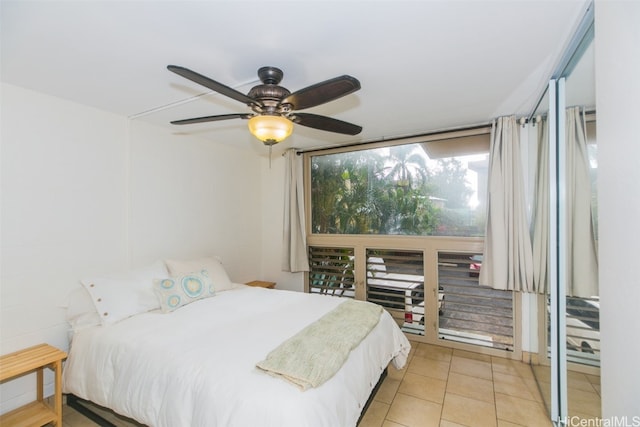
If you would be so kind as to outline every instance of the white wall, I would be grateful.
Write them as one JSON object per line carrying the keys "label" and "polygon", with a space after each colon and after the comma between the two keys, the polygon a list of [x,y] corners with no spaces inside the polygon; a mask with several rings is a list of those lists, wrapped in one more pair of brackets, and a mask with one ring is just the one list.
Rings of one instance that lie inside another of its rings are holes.
{"label": "white wall", "polygon": [[601,301],[601,349],[602,414],[605,419],[627,416],[631,426],[633,416],[640,417],[640,342],[638,338],[640,298],[640,275],[637,270],[640,257],[640,168],[640,103],[640,24],[640,2],[624,1],[597,1],[595,7],[595,41],[598,156],[599,262]]}
{"label": "white wall", "polygon": [[132,261],[134,265],[152,262],[156,259],[187,257],[209,254],[220,256],[232,280],[242,282],[261,278],[261,218],[260,211],[262,184],[261,159],[250,151],[170,133],[165,129],[134,121],[131,125],[130,157],[131,167],[129,235]]}
{"label": "white wall", "polygon": [[[81,278],[123,270],[164,258],[185,258],[207,254],[220,255],[233,281],[242,282],[262,277],[261,190],[262,160],[252,152],[173,134],[166,130],[97,110],[3,83],[1,111],[1,188],[0,355],[43,342],[68,350],[64,305],[69,291],[78,286]],[[0,412],[5,412],[35,398],[35,377],[26,377],[0,385]],[[48,376],[48,393],[53,390]]]}

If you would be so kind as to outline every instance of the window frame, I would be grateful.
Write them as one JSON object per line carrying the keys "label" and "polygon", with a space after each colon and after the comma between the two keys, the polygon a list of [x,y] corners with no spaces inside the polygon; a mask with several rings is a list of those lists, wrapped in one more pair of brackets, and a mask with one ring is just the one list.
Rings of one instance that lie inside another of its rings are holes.
{"label": "window frame", "polygon": [[[518,293],[513,292],[513,351],[509,351],[438,339],[437,297],[438,293],[438,252],[482,252],[485,237],[440,236],[390,235],[354,234],[321,234],[312,232],[311,215],[311,157],[317,155],[337,154],[343,152],[364,150],[416,143],[434,142],[457,139],[472,138],[483,135],[490,139],[491,125],[480,125],[475,127],[404,138],[302,152],[304,172],[304,199],[307,240],[307,247],[348,247],[354,249],[355,299],[366,300],[366,249],[423,250],[425,281],[424,287],[425,299],[427,295],[433,295],[429,309],[425,308],[425,335],[404,334],[410,339],[417,342],[432,344],[520,360],[522,356],[522,340],[521,299]],[[304,274],[304,291],[309,292],[309,274]]]}

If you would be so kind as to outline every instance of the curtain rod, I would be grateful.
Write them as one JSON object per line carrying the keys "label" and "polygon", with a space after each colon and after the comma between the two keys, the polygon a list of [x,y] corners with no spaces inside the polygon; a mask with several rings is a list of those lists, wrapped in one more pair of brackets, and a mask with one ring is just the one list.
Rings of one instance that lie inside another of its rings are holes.
{"label": "curtain rod", "polygon": [[390,141],[400,142],[406,140],[445,134],[449,133],[467,131],[482,129],[491,128],[492,122],[481,124],[479,124],[463,127],[445,129],[426,133],[397,137],[385,137],[377,139],[360,142],[351,143],[305,150],[296,150],[296,154],[299,155],[307,153],[312,153],[330,150],[333,149],[339,149],[353,147],[358,147],[376,144],[383,142]]}

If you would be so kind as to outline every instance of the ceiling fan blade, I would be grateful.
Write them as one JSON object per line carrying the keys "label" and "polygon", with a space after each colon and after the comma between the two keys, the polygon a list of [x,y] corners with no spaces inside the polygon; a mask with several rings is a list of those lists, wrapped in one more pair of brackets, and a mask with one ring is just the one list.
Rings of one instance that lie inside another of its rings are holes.
{"label": "ceiling fan blade", "polygon": [[210,116],[172,121],[169,123],[176,125],[180,125],[198,123],[217,121],[240,118],[243,119],[249,119],[253,114],[239,113],[234,114],[230,114]]}
{"label": "ceiling fan blade", "polygon": [[332,118],[315,114],[303,113],[294,113],[292,120],[295,123],[305,126],[321,130],[350,135],[357,135],[362,131],[362,127],[357,125]]}
{"label": "ceiling fan blade", "polygon": [[172,65],[168,65],[167,68],[171,71],[183,77],[221,94],[248,105],[255,105],[262,106],[262,103],[234,89],[191,70],[180,66]]}
{"label": "ceiling fan blade", "polygon": [[360,89],[360,83],[356,78],[346,75],[338,77],[321,82],[296,91],[282,100],[280,104],[291,104],[293,110],[300,110],[310,108],[342,97]]}

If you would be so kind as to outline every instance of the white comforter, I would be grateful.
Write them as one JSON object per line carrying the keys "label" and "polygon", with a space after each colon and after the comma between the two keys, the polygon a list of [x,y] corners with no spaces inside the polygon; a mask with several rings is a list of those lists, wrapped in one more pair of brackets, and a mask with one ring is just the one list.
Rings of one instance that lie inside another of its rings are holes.
{"label": "white comforter", "polygon": [[238,289],[219,293],[213,297],[190,304],[168,314],[153,312],[138,315],[106,327],[95,327],[81,331],[74,336],[63,376],[63,390],[106,407],[149,426],[181,427],[204,426],[210,427],[253,426],[293,427],[314,426],[346,427],[355,425],[363,407],[378,378],[390,361],[397,367],[403,367],[411,345],[389,314],[384,310],[378,324],[359,346],[353,351],[340,371],[320,387],[304,391],[282,379],[272,377],[254,366],[279,344],[344,301],[339,298],[242,286]]}

